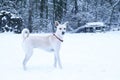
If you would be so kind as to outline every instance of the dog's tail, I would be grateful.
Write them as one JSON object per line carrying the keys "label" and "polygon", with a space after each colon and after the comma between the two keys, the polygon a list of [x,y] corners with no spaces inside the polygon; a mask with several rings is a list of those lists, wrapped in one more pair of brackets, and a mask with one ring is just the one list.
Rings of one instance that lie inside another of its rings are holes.
{"label": "dog's tail", "polygon": [[23,40],[27,38],[27,36],[28,38],[30,33],[29,30],[26,28],[22,30],[22,34]]}

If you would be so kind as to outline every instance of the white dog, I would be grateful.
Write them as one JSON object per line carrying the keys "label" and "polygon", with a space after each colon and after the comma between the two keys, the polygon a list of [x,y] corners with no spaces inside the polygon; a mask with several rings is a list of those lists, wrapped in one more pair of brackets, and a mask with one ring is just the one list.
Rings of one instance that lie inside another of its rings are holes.
{"label": "white dog", "polygon": [[57,22],[56,20],[55,25],[57,28],[56,32],[53,34],[51,34],[47,36],[42,36],[36,35],[32,36],[34,35],[29,35],[29,30],[27,29],[23,29],[22,33],[23,41],[23,48],[25,52],[25,57],[23,61],[23,66],[25,71],[26,67],[26,65],[29,60],[31,57],[33,53],[33,49],[36,48],[40,48],[50,52],[50,51],[54,51],[54,67],[56,67],[58,63],[58,65],[61,69],[62,68],[61,61],[60,62],[59,52],[61,44],[62,41],[63,43],[63,35],[64,35],[66,31],[66,27],[68,22],[66,22],[63,24],[59,24],[58,20]]}

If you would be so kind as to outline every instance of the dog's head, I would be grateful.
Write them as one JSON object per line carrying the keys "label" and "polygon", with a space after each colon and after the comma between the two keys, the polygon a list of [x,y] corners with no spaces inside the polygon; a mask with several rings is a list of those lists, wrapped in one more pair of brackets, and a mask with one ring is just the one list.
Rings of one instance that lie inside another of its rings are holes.
{"label": "dog's head", "polygon": [[61,24],[57,21],[55,21],[55,25],[57,29],[56,33],[61,34],[59,35],[64,35],[66,31],[66,29],[68,22],[66,22],[63,24]]}

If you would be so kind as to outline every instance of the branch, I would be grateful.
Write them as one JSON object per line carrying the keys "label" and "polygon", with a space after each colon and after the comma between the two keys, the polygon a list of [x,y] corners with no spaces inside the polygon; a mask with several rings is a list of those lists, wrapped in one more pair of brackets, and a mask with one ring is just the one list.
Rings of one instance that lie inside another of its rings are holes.
{"label": "branch", "polygon": [[120,0],[119,0],[114,4],[113,4],[112,8],[116,7],[117,4],[119,4]]}

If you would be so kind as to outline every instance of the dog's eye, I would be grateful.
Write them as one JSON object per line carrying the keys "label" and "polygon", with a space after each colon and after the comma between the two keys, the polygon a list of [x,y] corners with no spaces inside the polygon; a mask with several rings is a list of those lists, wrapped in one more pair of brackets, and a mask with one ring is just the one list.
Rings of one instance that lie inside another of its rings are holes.
{"label": "dog's eye", "polygon": [[63,29],[66,30],[66,28]]}
{"label": "dog's eye", "polygon": [[60,31],[62,28],[59,28]]}

